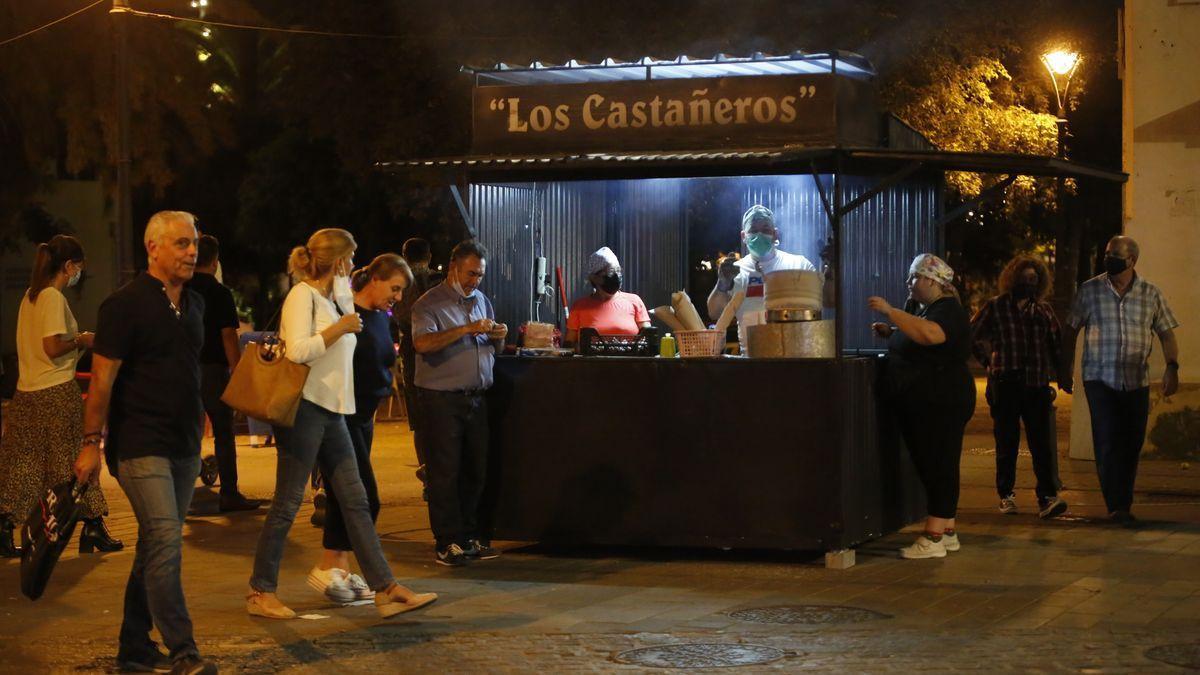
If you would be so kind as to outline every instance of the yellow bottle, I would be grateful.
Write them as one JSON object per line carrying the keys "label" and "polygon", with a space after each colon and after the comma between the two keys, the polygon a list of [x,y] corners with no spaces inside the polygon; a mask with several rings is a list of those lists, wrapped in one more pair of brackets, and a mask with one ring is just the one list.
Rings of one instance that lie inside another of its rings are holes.
{"label": "yellow bottle", "polygon": [[671,358],[675,357],[677,352],[675,339],[673,335],[667,332],[660,340],[660,356],[667,358]]}

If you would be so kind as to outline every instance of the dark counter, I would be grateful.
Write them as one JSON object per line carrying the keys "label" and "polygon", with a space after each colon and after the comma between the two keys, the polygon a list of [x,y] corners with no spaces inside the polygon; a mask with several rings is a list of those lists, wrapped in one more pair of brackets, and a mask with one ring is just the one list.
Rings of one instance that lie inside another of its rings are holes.
{"label": "dark counter", "polygon": [[495,539],[588,544],[699,546],[815,550],[847,548],[898,529],[924,516],[924,496],[893,422],[878,413],[876,359],[815,360],[773,359],[546,358],[500,357],[489,399],[492,435],[489,485],[485,503]]}

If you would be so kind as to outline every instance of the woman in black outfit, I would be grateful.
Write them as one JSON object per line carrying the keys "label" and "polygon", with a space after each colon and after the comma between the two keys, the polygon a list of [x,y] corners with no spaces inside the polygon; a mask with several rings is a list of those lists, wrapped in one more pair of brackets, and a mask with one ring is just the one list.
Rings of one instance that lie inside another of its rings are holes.
{"label": "woman in black outfit", "polygon": [[974,381],[967,366],[971,348],[969,317],[952,284],[954,272],[943,260],[931,254],[921,254],[910,265],[908,284],[914,312],[894,308],[881,297],[869,297],[868,306],[888,319],[871,325],[877,335],[890,339],[886,383],[887,397],[926,493],[928,515],[924,533],[911,545],[901,549],[902,557],[910,559],[945,557],[947,552],[961,549],[954,524],[959,494],[959,468],[964,430],[974,411],[976,396]]}
{"label": "woman in black outfit", "polygon": [[[370,460],[375,413],[381,401],[392,393],[392,369],[397,357],[391,335],[389,311],[413,283],[413,274],[404,259],[394,254],[381,254],[366,267],[354,272],[351,279],[355,312],[362,318],[363,329],[358,335],[353,357],[355,413],[346,417],[346,423],[373,518],[377,518],[380,507],[377,484]],[[309,585],[337,603],[371,598],[373,594],[363,578],[349,571],[349,553],[352,549],[337,497],[330,485],[326,483],[327,501],[323,540],[324,551],[321,563],[309,573]]]}

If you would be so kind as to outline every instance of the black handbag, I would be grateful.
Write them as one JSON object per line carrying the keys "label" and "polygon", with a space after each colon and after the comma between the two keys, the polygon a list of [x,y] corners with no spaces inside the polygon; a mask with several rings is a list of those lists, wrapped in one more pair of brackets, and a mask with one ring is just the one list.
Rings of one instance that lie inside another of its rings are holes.
{"label": "black handbag", "polygon": [[88,484],[79,484],[74,478],[46,491],[32,509],[22,529],[21,590],[30,600],[37,600],[43,594],[56,564],[71,538],[78,522],[81,508],[79,500]]}

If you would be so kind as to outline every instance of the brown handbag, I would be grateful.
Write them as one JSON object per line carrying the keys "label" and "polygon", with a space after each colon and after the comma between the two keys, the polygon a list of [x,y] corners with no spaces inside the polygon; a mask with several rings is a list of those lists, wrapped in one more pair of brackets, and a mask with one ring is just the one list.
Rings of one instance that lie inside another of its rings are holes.
{"label": "brown handbag", "polygon": [[269,337],[263,344],[250,342],[234,370],[227,386],[220,399],[232,408],[248,416],[282,427],[293,426],[302,395],[302,391],[310,370],[309,366],[296,363],[286,358],[286,342]]}

